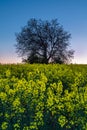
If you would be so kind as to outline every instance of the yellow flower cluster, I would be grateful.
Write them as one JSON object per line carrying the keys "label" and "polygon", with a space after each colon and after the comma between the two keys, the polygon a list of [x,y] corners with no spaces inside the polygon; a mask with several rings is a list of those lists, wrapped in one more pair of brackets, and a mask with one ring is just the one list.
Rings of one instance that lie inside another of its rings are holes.
{"label": "yellow flower cluster", "polygon": [[0,130],[49,130],[47,129],[54,130],[74,129],[83,130],[87,130],[87,66],[85,65],[65,65],[51,64],[47,65],[35,64],[32,65],[26,64],[22,65],[0,65]]}

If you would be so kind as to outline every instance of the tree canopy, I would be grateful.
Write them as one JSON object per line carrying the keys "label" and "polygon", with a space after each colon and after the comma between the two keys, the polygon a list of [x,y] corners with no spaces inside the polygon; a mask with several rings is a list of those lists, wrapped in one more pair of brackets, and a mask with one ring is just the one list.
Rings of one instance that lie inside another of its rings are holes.
{"label": "tree canopy", "polygon": [[74,51],[69,49],[69,45],[70,45],[69,39],[71,38],[71,34],[64,30],[63,28],[64,27],[59,24],[57,19],[54,19],[50,21],[46,20],[44,21],[40,19],[39,20],[31,18],[27,23],[27,25],[22,28],[21,32],[17,33],[16,36],[17,43],[16,46],[17,53],[21,56],[24,62],[35,63],[46,63],[46,64],[50,62],[55,63],[68,63],[72,59],[74,52]]}

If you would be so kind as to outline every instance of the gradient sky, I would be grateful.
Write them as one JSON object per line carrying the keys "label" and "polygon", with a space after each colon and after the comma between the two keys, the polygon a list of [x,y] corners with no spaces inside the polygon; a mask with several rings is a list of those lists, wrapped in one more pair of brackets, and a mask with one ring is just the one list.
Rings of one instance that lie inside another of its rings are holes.
{"label": "gradient sky", "polygon": [[67,31],[70,33],[71,33],[72,38],[70,41],[71,45],[71,49],[74,49],[75,51],[74,58],[72,62],[74,63],[78,63],[87,64],[87,0],[0,0],[0,63],[16,63],[21,62],[21,58],[18,57],[15,51],[16,51],[14,45],[15,43],[16,45],[16,40],[15,33],[16,33],[20,32],[22,27],[26,25],[28,20],[31,18],[33,18],[45,20],[49,20],[57,18],[60,24],[63,25],[65,31]]}

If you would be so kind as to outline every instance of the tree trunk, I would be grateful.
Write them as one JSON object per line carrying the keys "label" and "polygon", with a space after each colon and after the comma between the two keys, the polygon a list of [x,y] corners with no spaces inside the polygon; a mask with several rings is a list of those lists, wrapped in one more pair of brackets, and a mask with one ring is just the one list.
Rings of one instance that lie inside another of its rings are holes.
{"label": "tree trunk", "polygon": [[44,51],[44,58],[43,62],[46,64],[48,64],[47,53],[47,48],[45,48]]}

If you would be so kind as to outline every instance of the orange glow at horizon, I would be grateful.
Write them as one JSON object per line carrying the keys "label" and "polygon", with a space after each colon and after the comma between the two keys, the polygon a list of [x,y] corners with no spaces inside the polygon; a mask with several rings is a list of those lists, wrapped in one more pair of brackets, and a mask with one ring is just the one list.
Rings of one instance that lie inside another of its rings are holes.
{"label": "orange glow at horizon", "polygon": [[[0,57],[0,63],[3,64],[15,64],[23,62],[22,61],[22,59],[17,57],[13,57],[9,56],[11,57],[7,57],[3,56],[5,57]],[[83,58],[85,59],[81,58],[77,57],[79,58],[74,58],[72,61],[73,64],[87,64],[87,59]]]}
{"label": "orange glow at horizon", "polygon": [[17,63],[21,63],[22,59],[21,61],[21,58],[11,57],[12,56],[8,57],[0,57],[0,63],[5,64],[11,64],[14,63],[12,64]]}

